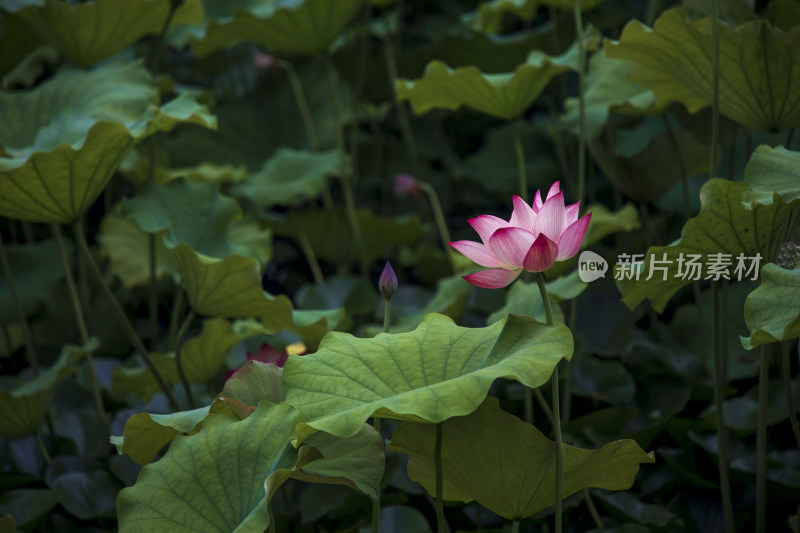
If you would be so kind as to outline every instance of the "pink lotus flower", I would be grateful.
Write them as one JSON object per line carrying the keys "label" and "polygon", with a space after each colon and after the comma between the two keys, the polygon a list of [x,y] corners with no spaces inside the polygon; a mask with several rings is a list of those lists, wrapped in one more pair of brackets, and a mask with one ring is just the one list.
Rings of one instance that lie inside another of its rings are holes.
{"label": "pink lotus flower", "polygon": [[555,182],[551,187],[544,203],[538,190],[531,206],[518,196],[513,197],[514,210],[509,222],[491,215],[481,215],[468,221],[481,237],[482,243],[464,240],[450,243],[456,250],[479,265],[490,268],[462,277],[472,284],[484,288],[501,288],[507,286],[519,276],[523,269],[532,272],[542,272],[552,267],[555,262],[571,258],[579,251],[591,218],[591,212],[578,220],[579,202],[565,207],[563,192],[560,192],[560,182]]}
{"label": "pink lotus flower", "polygon": [[[257,354],[252,354],[247,351],[246,358],[247,362],[252,361],[258,361],[262,363],[274,365],[282,369],[286,361],[290,355],[304,355],[306,352],[305,346],[301,343],[297,343],[289,345],[283,350],[278,350],[267,344],[263,343],[260,347]],[[241,367],[227,372],[226,376],[226,380],[231,378]]]}

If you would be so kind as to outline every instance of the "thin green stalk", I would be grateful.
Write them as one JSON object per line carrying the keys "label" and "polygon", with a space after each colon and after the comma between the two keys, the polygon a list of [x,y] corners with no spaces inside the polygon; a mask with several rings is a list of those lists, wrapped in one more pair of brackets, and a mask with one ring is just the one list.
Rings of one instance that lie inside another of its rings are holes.
{"label": "thin green stalk", "polygon": [[766,449],[767,445],[766,426],[766,413],[768,406],[769,366],[771,352],[765,343],[762,347],[760,357],[757,424],[756,447],[756,533],[765,533],[766,529]]}
{"label": "thin green stalk", "polygon": [[437,533],[447,533],[448,528],[446,523],[446,519],[444,514],[443,497],[443,467],[442,462],[443,428],[443,423],[436,424],[436,432],[434,456],[435,468],[436,500]]}
{"label": "thin green stalk", "polygon": [[540,389],[536,388],[533,392],[538,404],[544,413],[547,419],[551,426],[555,429],[552,410],[544,397]]}
{"label": "thin green stalk", "polygon": [[331,56],[327,55],[326,60],[329,82],[331,88],[338,149],[339,153],[346,211],[349,223],[354,239],[359,260],[362,277],[366,277],[368,270],[364,240],[356,213],[353,181],[349,166],[346,160],[346,149],[341,116],[341,99],[334,65]]}
{"label": "thin green stalk", "polygon": [[[434,215],[434,218],[437,225],[445,254],[450,259],[451,257],[449,244],[452,240],[446,223],[438,196],[434,188],[428,183],[420,181],[419,184],[420,188],[426,193],[430,201]],[[455,266],[451,259],[450,263],[455,272]]]}
{"label": "thin green stalk", "polygon": [[389,332],[390,321],[391,305],[391,299],[385,299],[384,315],[383,328],[384,334]]}
{"label": "thin green stalk", "polygon": [[147,350],[139,338],[127,317],[121,305],[108,285],[92,255],[87,242],[79,226],[74,224],[73,228],[77,243],[81,251],[85,256],[90,269],[112,305],[114,312],[134,348],[141,356],[146,365],[164,394],[173,410],[179,411],[180,407],[170,389],[155,366]]}
{"label": "thin green stalk", "polygon": [[35,434],[35,439],[38,447],[45,461],[48,465],[52,464],[53,460],[46,447],[44,443],[40,432],[38,430]]}
{"label": "thin green stalk", "polygon": [[782,368],[782,373],[783,387],[785,391],[790,423],[796,442],[800,448],[800,427],[797,420],[792,391],[790,377],[791,367],[790,362],[788,342],[781,342]]}
{"label": "thin green stalk", "polygon": [[527,423],[532,424],[534,423],[533,400],[533,390],[528,387],[524,387],[524,402],[523,406],[524,410],[524,419]]}
{"label": "thin green stalk", "polygon": [[160,32],[156,38],[153,48],[149,66],[151,71],[155,74],[160,65],[166,34],[172,22],[175,12],[178,7],[178,3],[174,0],[169,0],[170,7],[166,18]]}
{"label": "thin green stalk", "polygon": [[[555,533],[562,533],[562,492],[563,470],[563,445],[561,429],[560,403],[559,388],[558,367],[555,366],[551,380],[552,404],[552,420],[556,444],[555,505]],[[547,292],[543,273],[539,272],[537,275],[537,281],[543,303],[545,308],[546,320],[548,325],[553,325],[553,317],[550,299]]]}
{"label": "thin green stalk", "polygon": [[[71,268],[65,249],[63,237],[60,228],[58,224],[51,224],[51,229],[57,244],[58,253],[65,276],[71,301],[73,306],[73,310],[78,327],[82,345],[86,345],[89,340],[89,335]],[[92,388],[93,397],[98,414],[102,420],[107,421],[101,389],[94,367],[93,355],[91,351],[87,351],[87,364],[89,371]],[[80,233],[79,226],[76,225],[76,233]]]}
{"label": "thin green stalk", "polygon": [[173,301],[167,337],[167,343],[166,345],[169,350],[175,351],[176,345],[176,336],[179,322],[184,306],[184,292],[182,288],[178,287]]}
{"label": "thin green stalk", "polygon": [[157,236],[154,234],[148,234],[149,251],[148,255],[149,261],[149,272],[148,299],[149,315],[150,341],[150,348],[156,351],[159,333],[158,308],[157,265]]}
{"label": "thin green stalk", "polygon": [[291,63],[287,61],[278,59],[278,64],[286,73],[294,95],[309,144],[309,147],[312,152],[319,152],[319,142],[313,122],[312,117],[302,85],[296,71]]}
{"label": "thin green stalk", "polygon": [[[380,526],[381,498],[380,491],[380,486],[379,488],[377,496],[372,502],[372,516],[371,529],[372,533],[378,533]],[[373,426],[377,433],[381,435],[381,418],[373,417]],[[388,304],[389,300],[386,300],[387,304],[387,312],[388,310]],[[383,440],[381,436],[381,443],[383,444]],[[385,326],[384,331],[387,330]]]}
{"label": "thin green stalk", "polygon": [[518,519],[514,519],[512,523],[512,533],[519,533],[520,522]]}
{"label": "thin green stalk", "polygon": [[527,200],[527,181],[525,160],[524,151],[521,139],[520,125],[522,119],[518,119],[514,125],[514,143],[516,155],[518,171],[519,187],[521,197],[523,200]]}
{"label": "thin green stalk", "polygon": [[717,282],[712,282],[712,347],[715,370],[714,379],[715,416],[718,445],[718,466],[720,477],[720,484],[726,533],[735,533],[732,501],[728,469],[727,435],[725,431],[724,418],[723,392],[726,385],[725,366],[722,360],[725,355],[722,351],[721,341],[719,291]]}
{"label": "thin green stalk", "polygon": [[303,228],[301,223],[298,223],[297,228],[297,236],[298,242],[311,270],[315,283],[320,284],[324,283],[324,276],[323,274],[315,253],[306,233]]}
{"label": "thin green stalk", "polygon": [[196,407],[190,385],[183,370],[182,359],[182,355],[183,341],[187,331],[195,317],[194,311],[190,311],[185,318],[178,332],[176,339],[177,344],[175,354],[176,367],[180,379],[183,386],[191,409],[195,409]]}
{"label": "thin green stalk", "polygon": [[[573,364],[566,365],[566,374],[564,380],[564,385],[562,393],[562,401],[561,418],[562,424],[569,423],[571,416],[571,401],[572,397],[571,393],[572,383]],[[577,299],[573,299],[570,303],[570,309],[568,321],[568,326],[571,331],[575,331],[577,316]],[[576,351],[573,355],[573,359],[579,356]]]}
{"label": "thin green stalk", "polygon": [[583,38],[584,33],[580,0],[573,0],[573,6],[576,36],[578,40],[579,48],[578,90],[579,106],[579,133],[578,156],[578,199],[581,203],[581,207],[585,210],[584,200],[585,196],[586,136],[586,112],[585,89],[586,56],[585,45]]}
{"label": "thin green stalk", "polygon": [[[34,375],[38,375],[40,371],[38,360],[34,347],[33,340],[28,321],[17,292],[10,263],[2,237],[0,234],[0,260],[12,300],[22,331],[26,352],[27,360],[33,371]],[[10,338],[8,338],[9,346],[10,348]],[[9,355],[11,353],[9,347]]]}
{"label": "thin green stalk", "polygon": [[583,496],[595,524],[598,529],[604,529],[604,524],[602,519],[594,503],[590,492],[588,488],[582,489]]}

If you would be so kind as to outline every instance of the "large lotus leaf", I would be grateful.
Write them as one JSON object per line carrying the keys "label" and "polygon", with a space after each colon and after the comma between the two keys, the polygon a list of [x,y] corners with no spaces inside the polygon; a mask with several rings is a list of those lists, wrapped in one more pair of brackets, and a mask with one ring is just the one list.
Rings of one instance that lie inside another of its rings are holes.
{"label": "large lotus leaf", "polygon": [[43,423],[46,412],[51,407],[56,388],[61,381],[75,372],[78,362],[86,355],[99,347],[99,342],[93,338],[85,345],[81,347],[70,345],[64,346],[59,357],[53,365],[33,379],[22,383],[11,378],[4,378],[3,388],[0,392],[0,436],[7,437],[17,437],[35,433]]}
{"label": "large lotus leaf", "polygon": [[[181,350],[181,360],[186,380],[190,383],[206,383],[218,377],[233,348],[243,340],[268,332],[259,325],[253,327],[248,321],[232,324],[226,320],[218,319],[205,320],[201,333],[185,342]],[[124,398],[132,392],[143,399],[147,400],[161,389],[146,366],[128,367],[117,366],[112,373],[112,393],[117,398]],[[152,353],[151,358],[165,381],[169,383],[177,383],[181,381],[176,365],[175,354],[171,352],[166,354]]]}
{"label": "large lotus leaf", "polygon": [[[675,135],[681,160],[676,157],[676,152],[664,127],[662,121],[653,117],[647,119],[632,129],[620,130],[614,133],[608,132],[589,142],[588,146],[595,161],[610,181],[625,194],[638,201],[645,202],[655,202],[682,180],[684,170],[688,177],[708,171],[709,147],[699,141],[688,131],[678,131]],[[625,146],[626,137],[632,141]]]}
{"label": "large lotus leaf", "polygon": [[241,209],[235,200],[220,193],[216,185],[192,182],[184,179],[178,179],[161,186],[145,184],[132,199],[123,200],[123,215],[132,219],[147,233],[159,233],[166,230],[163,243],[171,249],[181,243],[188,243],[197,253],[212,257],[224,258],[231,254],[229,232],[230,225],[236,220],[242,217]]}
{"label": "large lotus leaf", "polygon": [[193,39],[192,50],[195,56],[202,57],[216,50],[238,42],[245,41],[272,47],[284,52],[312,55],[324,51],[334,40],[362,6],[364,0],[301,0],[281,1],[262,0],[247,3],[230,16],[210,21],[202,38]]}
{"label": "large lotus leaf", "polygon": [[[545,88],[551,79],[561,73],[578,68],[578,47],[576,43],[561,56],[554,57],[537,50],[530,53],[526,61],[511,73],[499,74],[485,74],[474,67],[451,68],[440,61],[432,61],[426,68],[422,78],[416,80],[398,79],[395,84],[398,101],[409,100],[415,113],[422,114],[434,109],[456,110],[463,106],[504,119],[513,119],[525,112],[531,104]],[[591,44],[598,40],[598,31],[590,27],[583,39]]]}
{"label": "large lotus leaf", "polygon": [[326,187],[328,176],[339,174],[341,168],[339,153],[335,150],[318,153],[281,148],[265,163],[262,169],[252,175],[243,183],[234,188],[234,193],[248,199],[260,207],[269,207],[276,205],[293,206],[318,197]]}
{"label": "large lotus leaf", "polygon": [[[627,82],[628,61],[608,58],[604,50],[598,50],[589,61],[589,67],[585,82],[585,113],[586,137],[592,140],[601,134],[608,120],[611,111],[626,114],[648,114],[658,112],[662,110],[654,106],[654,95],[647,86]],[[565,102],[565,114],[557,120],[559,129],[567,129],[575,134],[579,134],[579,99],[569,97]]]}
{"label": "large lotus leaf", "polygon": [[[10,264],[15,288],[24,312],[29,314],[43,301],[52,295],[52,291],[64,274],[63,269],[55,267],[54,263],[58,255],[57,247],[53,239],[24,245],[5,245]],[[0,278],[0,324],[6,324],[19,319],[12,298],[8,281],[4,274]],[[71,255],[71,244],[67,243],[67,255]]]}
{"label": "large lotus leaf", "polygon": [[[765,21],[756,21],[733,28],[725,24],[720,25],[719,46],[719,112],[731,119],[752,128],[771,131],[779,131],[800,125],[800,77],[792,75],[800,66],[800,27],[784,32]],[[618,43],[605,42],[607,57],[626,59],[632,62],[629,77],[630,82],[646,85],[653,91],[658,105],[680,101],[692,113],[712,104],[712,26],[710,17],[690,23],[683,12],[676,9],[666,11],[656,21],[652,30],[636,20],[627,24]]]}
{"label": "large lotus leaf", "polygon": [[760,272],[761,283],[758,288],[749,294],[745,302],[744,314],[751,337],[741,337],[742,345],[747,349],[751,349],[761,344],[793,339],[800,337],[800,269],[788,270],[769,262]]}
{"label": "large lotus leaf", "polygon": [[[729,279],[737,279],[735,271],[739,263],[737,256],[744,253],[744,270],[740,271],[740,279],[753,279],[753,272],[745,276],[752,263],[749,259],[760,253],[762,260],[772,256],[785,218],[790,214],[790,207],[780,203],[768,206],[760,206],[748,211],[741,200],[745,187],[744,183],[714,178],[705,183],[700,193],[701,207],[699,214],[684,225],[680,239],[671,245],[663,247],[651,247],[648,251],[638,281],[634,269],[631,273],[633,279],[617,279],[618,286],[623,295],[623,302],[632,309],[645,299],[650,299],[655,309],[660,313],[674,294],[692,281],[694,274],[678,276],[679,258],[682,254],[686,260],[690,254],[701,254],[701,264],[709,263],[709,254],[730,254]],[[654,269],[652,277],[647,281],[653,258],[661,262],[665,253],[668,263],[653,264],[656,268],[666,267],[666,271]],[[700,279],[705,279],[709,273],[705,265],[700,274]],[[688,269],[684,268],[683,274],[687,274]]]}
{"label": "large lotus leaf", "polygon": [[[357,256],[345,210],[333,210],[318,211],[306,210],[301,212],[292,213],[284,224],[273,228],[276,235],[296,238],[300,231],[305,233],[318,258],[334,264],[341,264],[355,261]],[[355,212],[364,240],[367,264],[373,264],[379,257],[383,257],[393,249],[400,246],[413,244],[425,233],[425,229],[415,217],[406,217],[399,219],[377,217],[370,210],[362,209]]]}
{"label": "large lotus leaf", "polygon": [[172,442],[165,456],[155,463],[144,466],[134,486],[121,490],[117,502],[120,532],[190,531],[202,532],[263,531],[269,526],[268,500],[271,495],[265,490],[265,481],[270,474],[281,469],[291,469],[297,461],[297,453],[290,443],[296,425],[300,420],[299,413],[286,404],[276,405],[261,401],[254,415],[242,421],[235,421],[226,415],[210,414],[198,433],[191,436],[179,436]]}
{"label": "large lotus leaf", "polygon": [[374,338],[357,338],[348,334],[333,332],[326,336],[316,353],[288,360],[284,368],[284,381],[288,390],[287,402],[299,408],[307,423],[297,429],[300,441],[318,429],[343,438],[356,434],[367,419],[372,416],[432,423],[473,412],[484,399],[493,381],[501,377],[515,379],[530,387],[537,387],[547,381],[560,360],[572,355],[572,337],[566,326],[547,326],[527,317],[511,316],[508,320],[483,328],[462,328],[446,316],[431,314],[413,332],[394,334],[381,334]]}
{"label": "large lotus leaf", "polygon": [[359,491],[373,498],[377,498],[380,492],[380,485],[384,470],[385,457],[383,437],[371,426],[365,423],[354,436],[347,438],[339,438],[323,432],[317,432],[307,438],[299,450],[302,457],[306,448],[313,448],[318,456],[312,460],[300,460],[297,467],[291,473],[291,477],[307,482],[343,485]]}
{"label": "large lotus leaf", "polygon": [[[477,10],[466,15],[471,27],[477,30],[490,34],[500,33],[503,28],[503,17],[507,14],[511,14],[523,20],[528,21],[532,20],[541,6],[550,6],[572,11],[574,7],[573,0],[492,0],[480,3]],[[581,10],[589,10],[598,6],[603,0],[580,0]]]}
{"label": "large lotus leaf", "polygon": [[199,314],[213,317],[236,318],[259,318],[267,328],[275,332],[283,330],[293,331],[302,337],[309,348],[313,350],[328,330],[335,329],[342,317],[340,310],[308,311],[295,311],[290,300],[285,295],[272,296],[262,290],[259,262],[254,259],[232,255],[222,260],[197,254],[188,244],[181,244],[174,248],[183,284],[192,307]]}
{"label": "large lotus leaf", "polygon": [[[442,424],[442,446],[443,498],[447,500],[476,501],[493,512],[511,520],[520,520],[553,505],[555,478],[555,442],[548,439],[535,427],[502,410],[497,399],[489,396],[473,414],[450,419]],[[640,464],[655,462],[652,454],[645,453],[634,440],[617,440],[597,450],[585,450],[567,445],[563,448],[562,497],[566,497],[584,488],[594,487],[624,491],[632,486]],[[435,486],[434,448],[436,429],[434,425],[405,422],[396,430],[387,451],[409,454],[408,474],[411,479],[421,484],[433,496],[437,496]]]}
{"label": "large lotus leaf", "polygon": [[161,414],[139,413],[132,416],[125,423],[123,439],[117,447],[120,454],[128,454],[132,460],[143,465],[152,462],[163,447],[180,435],[192,433],[197,427],[209,414],[210,406],[169,414]]}
{"label": "large lotus leaf", "polygon": [[[18,12],[42,37],[54,45],[69,59],[84,66],[91,66],[125,49],[146,35],[160,33],[171,7],[169,3],[158,0],[100,0],[75,4],[53,0],[47,0],[42,6],[30,7]],[[172,25],[197,24],[203,21],[203,5],[201,0],[188,0],[174,12]]]}
{"label": "large lotus leaf", "polygon": [[0,215],[36,222],[70,223],[93,203],[133,144],[156,131],[167,131],[180,123],[192,123],[207,127],[215,127],[215,120],[204,106],[185,93],[161,107],[155,107],[156,92],[149,75],[140,62],[125,64],[110,64],[87,72],[66,68],[32,91],[20,93],[0,93],[0,115],[7,118],[0,123],[0,143],[7,156],[0,159]]}
{"label": "large lotus leaf", "polygon": [[800,152],[788,150],[782,147],[772,148],[763,144],[757,148],[750,158],[745,171],[745,182],[748,188],[743,194],[742,200],[748,204],[772,205],[775,193],[779,195],[783,203],[788,204],[800,199]]}

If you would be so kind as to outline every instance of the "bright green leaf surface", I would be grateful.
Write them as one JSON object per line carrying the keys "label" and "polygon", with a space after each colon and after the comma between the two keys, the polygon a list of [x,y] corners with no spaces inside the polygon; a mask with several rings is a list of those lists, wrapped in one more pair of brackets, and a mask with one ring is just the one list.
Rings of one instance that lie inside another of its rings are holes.
{"label": "bright green leaf surface", "polygon": [[515,379],[531,387],[537,387],[548,380],[556,364],[564,357],[570,358],[573,349],[571,334],[565,326],[546,326],[526,317],[512,316],[508,320],[483,328],[464,328],[457,326],[447,317],[431,314],[411,333],[381,334],[374,338],[357,338],[348,334],[333,332],[326,337],[316,353],[288,360],[284,369],[284,381],[288,390],[287,402],[297,407],[309,423],[297,431],[300,440],[318,429],[341,437],[353,436],[370,416],[374,416],[433,423],[472,412],[484,399],[492,382],[501,377]]}
{"label": "bright green leaf surface", "polygon": [[742,344],[746,349],[751,349],[762,344],[800,338],[800,269],[788,270],[769,262],[761,271],[759,287],[749,294],[745,302],[744,311],[745,320],[751,333],[751,337],[741,337]]}
{"label": "bright green leaf surface", "polygon": [[[485,74],[473,66],[454,69],[439,61],[432,61],[426,68],[422,78],[415,80],[396,80],[397,101],[409,100],[415,113],[422,114],[434,109],[455,110],[463,106],[503,119],[512,119],[521,115],[544,89],[552,78],[561,73],[577,69],[578,47],[574,44],[564,55],[557,57],[549,56],[537,50],[530,53],[526,61],[512,73],[500,74]],[[592,28],[587,32],[585,39],[592,41],[597,39],[598,33]]]}
{"label": "bright green leaf surface", "polygon": [[[500,409],[497,399],[490,397],[471,415],[454,418],[444,422],[442,459],[444,476],[444,500],[475,501],[507,519],[521,519],[554,505],[555,443],[546,438],[539,430]],[[645,453],[633,440],[621,440],[610,443],[598,450],[584,450],[565,444],[564,454],[562,496],[566,497],[586,487],[597,487],[612,490],[630,489],[641,463],[655,463],[652,455]],[[422,484],[431,495],[436,496],[434,460],[433,453],[436,429],[434,425],[404,422],[396,431],[388,450],[409,455],[409,477]]]}
{"label": "bright green leaf surface", "polygon": [[224,415],[212,414],[206,420],[201,431],[197,435],[177,437],[163,458],[143,468],[134,486],[121,491],[117,502],[120,532],[192,531],[199,532],[264,531],[269,525],[265,484],[267,476],[279,469],[291,469],[297,460],[297,453],[290,445],[295,426],[300,420],[299,414],[286,403],[278,406],[262,401],[254,414],[243,421],[236,421]]}
{"label": "bright green leaf surface", "polygon": [[763,144],[757,148],[750,158],[745,171],[745,181],[747,188],[742,197],[743,202],[751,204],[772,205],[775,193],[779,195],[783,203],[789,204],[796,200],[800,199],[800,152],[788,150],[782,147],[772,148]]}
{"label": "bright green leaf surface", "polygon": [[111,64],[89,71],[65,68],[30,92],[0,93],[0,115],[7,118],[0,123],[0,144],[9,157],[0,158],[0,215],[36,222],[70,223],[93,203],[133,144],[156,131],[167,131],[180,123],[187,122],[213,128],[217,124],[206,108],[185,94],[159,108],[154,105],[156,93],[149,74],[139,62],[124,64]]}
{"label": "bright green leaf surface", "polygon": [[210,22],[202,39],[193,40],[192,49],[195,56],[202,57],[216,50],[241,41],[250,42],[274,48],[284,52],[312,55],[324,51],[361,7],[364,0],[307,0],[287,2],[277,2],[266,0],[250,2],[247,8],[237,10],[234,14]]}
{"label": "bright green leaf surface", "polygon": [[3,388],[0,392],[0,435],[7,437],[16,437],[31,434],[37,431],[44,420],[45,415],[50,407],[57,385],[63,380],[74,373],[78,363],[87,353],[97,349],[100,343],[95,339],[91,339],[84,347],[66,345],[55,363],[35,378],[29,381],[20,383],[12,378],[4,378]]}
{"label": "bright green leaf surface", "polygon": [[[800,78],[792,74],[800,68],[800,27],[785,32],[764,21],[756,21],[732,28],[726,24],[720,24],[719,112],[746,126],[767,131],[779,131],[800,125]],[[679,100],[692,114],[712,103],[712,38],[710,17],[690,23],[682,11],[675,9],[667,11],[657,19],[652,30],[635,20],[625,27],[618,43],[605,42],[607,57],[626,59],[632,62],[629,78],[631,82],[648,86],[654,92],[658,106]]]}
{"label": "bright green leaf surface", "polygon": [[[57,248],[53,239],[25,245],[7,245],[6,250],[8,255],[17,295],[20,299],[24,312],[29,313],[33,311],[35,307],[50,295],[58,282],[63,276],[63,270],[59,268],[54,268],[53,262],[57,256]],[[11,297],[10,287],[4,274],[0,279],[0,325],[18,320],[16,310]],[[70,244],[67,253],[70,257],[72,251]]]}
{"label": "bright green leaf surface", "polygon": [[281,148],[266,162],[263,168],[249,177],[245,182],[234,188],[234,193],[248,199],[260,207],[269,207],[276,205],[293,206],[318,197],[325,188],[328,176],[340,173],[339,153],[334,150],[318,153]]}
{"label": "bright green leaf surface", "polygon": [[374,499],[378,497],[384,469],[385,456],[383,439],[371,425],[364,424],[356,435],[348,438],[339,438],[323,432],[314,433],[304,441],[303,446],[312,446],[323,456],[307,464],[293,472],[292,477],[303,481],[342,485],[358,490]]}
{"label": "bright green leaf surface", "polygon": [[265,326],[276,332],[282,330],[293,331],[302,337],[310,349],[314,349],[327,331],[336,327],[341,317],[340,311],[294,311],[290,300],[284,296],[273,297],[263,291],[258,261],[233,255],[221,260],[199,255],[185,244],[175,247],[176,255],[184,286],[193,309],[200,315],[230,318],[259,318]]}
{"label": "bright green leaf surface", "polygon": [[192,432],[209,414],[209,406],[165,415],[157,415],[146,413],[139,413],[132,416],[126,421],[121,452],[128,455],[139,464],[146,464],[152,462],[161,449],[179,435]]}
{"label": "bright green leaf surface", "polygon": [[[745,258],[755,257],[758,252],[762,258],[771,256],[777,243],[778,233],[790,208],[784,205],[761,206],[752,210],[747,210],[740,200],[746,187],[744,183],[715,178],[708,181],[701,190],[701,212],[685,224],[680,241],[665,247],[650,247],[638,281],[632,271],[633,279],[617,280],[618,286],[623,295],[623,302],[632,309],[645,299],[650,299],[658,312],[662,311],[671,297],[680,289],[690,283],[695,274],[678,277],[679,255],[699,254],[703,255],[701,263],[705,263],[707,254],[723,253],[732,255],[728,277],[736,279],[737,256],[743,253]],[[670,263],[653,266],[667,268],[666,272],[655,269],[651,278],[647,280],[653,258],[660,262],[664,253]],[[744,276],[752,261],[745,259],[741,279],[751,279],[754,273]],[[708,276],[705,265],[700,274],[700,280]],[[683,274],[688,274],[685,266]]]}
{"label": "bright green leaf surface", "polygon": [[[169,3],[158,0],[99,0],[76,4],[51,0],[47,0],[42,7],[31,7],[21,11],[17,14],[26,20],[44,38],[54,45],[69,59],[84,66],[91,66],[123,50],[146,35],[160,33],[170,8]],[[173,14],[172,25],[199,23],[203,20],[203,6],[201,0],[188,0]]]}

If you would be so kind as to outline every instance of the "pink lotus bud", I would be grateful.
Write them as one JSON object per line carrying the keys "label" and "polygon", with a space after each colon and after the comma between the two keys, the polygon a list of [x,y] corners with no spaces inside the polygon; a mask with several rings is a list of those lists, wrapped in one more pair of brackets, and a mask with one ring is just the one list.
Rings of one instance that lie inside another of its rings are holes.
{"label": "pink lotus bud", "polygon": [[280,71],[280,66],[278,60],[274,56],[259,52],[253,55],[253,66],[256,70],[263,71],[268,71],[273,74],[278,74]]}
{"label": "pink lotus bud", "polygon": [[409,175],[405,174],[397,174],[394,179],[394,195],[398,197],[403,197],[410,194],[416,197],[420,197],[422,193],[419,183],[416,179]]}
{"label": "pink lotus bud", "polygon": [[390,300],[397,289],[398,285],[398,280],[390,262],[387,261],[385,266],[379,279],[379,289],[385,300]]}

